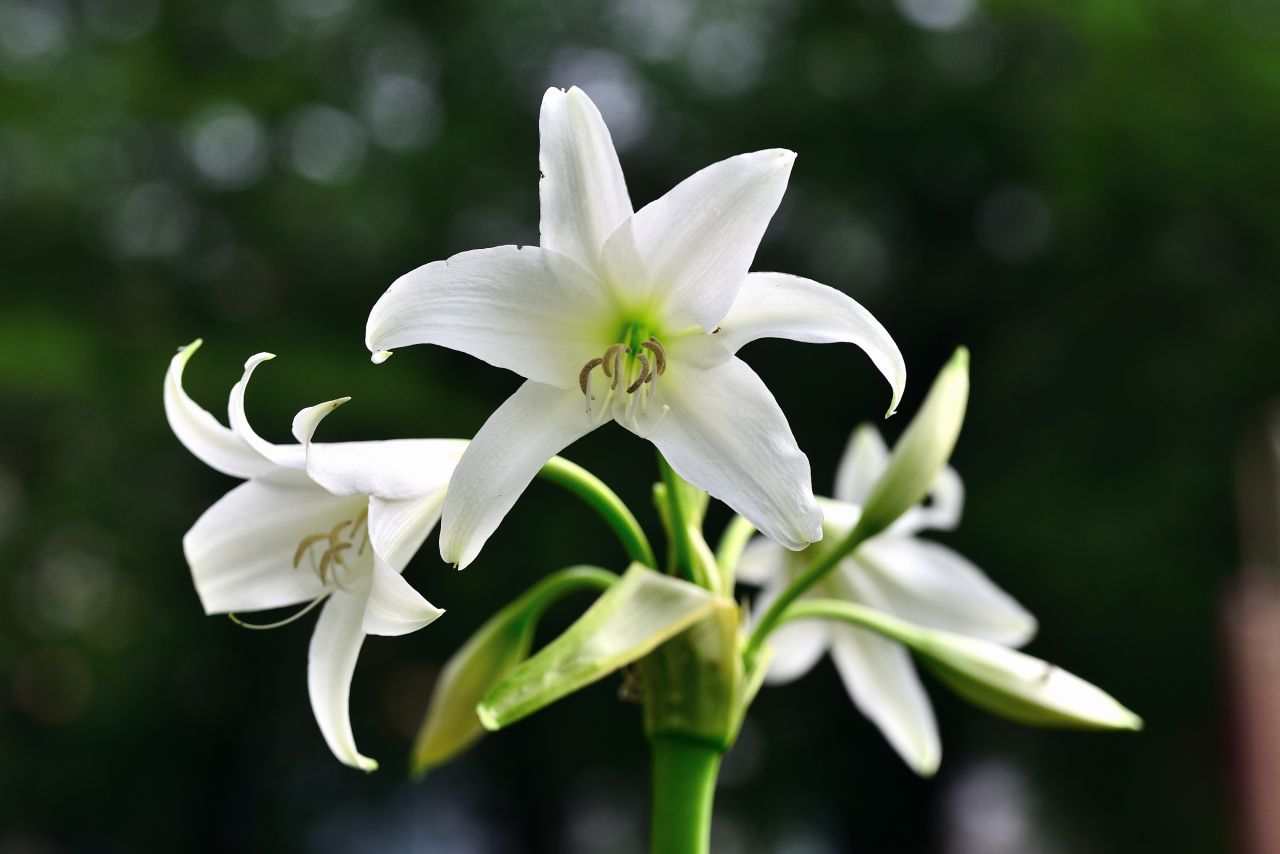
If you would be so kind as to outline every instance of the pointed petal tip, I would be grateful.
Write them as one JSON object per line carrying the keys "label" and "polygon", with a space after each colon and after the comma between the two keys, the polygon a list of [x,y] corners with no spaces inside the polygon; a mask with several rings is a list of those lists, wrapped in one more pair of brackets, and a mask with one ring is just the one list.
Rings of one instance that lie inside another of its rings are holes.
{"label": "pointed petal tip", "polygon": [[952,363],[956,366],[968,370],[970,363],[970,352],[968,348],[964,346],[958,346],[952,357]]}
{"label": "pointed petal tip", "polygon": [[372,363],[376,365],[379,365],[387,361],[393,354],[391,350],[380,350],[372,353],[370,358]]}
{"label": "pointed petal tip", "polygon": [[179,346],[177,349],[177,353],[191,355],[201,347],[203,343],[203,338],[197,338],[187,344]]}
{"label": "pointed petal tip", "polygon": [[275,354],[268,352],[261,352],[249,358],[244,365],[246,371],[251,369],[264,362],[276,358]]}

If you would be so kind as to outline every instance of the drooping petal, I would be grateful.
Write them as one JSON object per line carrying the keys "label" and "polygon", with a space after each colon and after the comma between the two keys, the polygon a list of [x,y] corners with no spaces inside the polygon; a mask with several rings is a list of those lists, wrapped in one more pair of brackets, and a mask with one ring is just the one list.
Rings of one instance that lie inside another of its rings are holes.
{"label": "drooping petal", "polygon": [[564,255],[535,247],[504,246],[466,252],[420,267],[399,278],[376,303],[367,322],[366,344],[376,354],[412,344],[430,343],[461,351],[539,382],[563,388],[575,387],[583,364],[613,342],[605,319],[609,310],[606,293],[595,276]]}
{"label": "drooping petal", "polygon": [[735,570],[735,577],[737,581],[751,585],[761,586],[787,578],[788,552],[771,539],[758,536],[752,539],[743,551]]}
{"label": "drooping petal", "polygon": [[937,770],[941,756],[940,740],[931,704],[906,649],[901,645],[864,630],[847,625],[829,624],[833,660],[849,694],[859,709],[878,727],[894,749],[914,771],[922,776],[932,776]]}
{"label": "drooping petal", "polygon": [[585,400],[577,387],[567,390],[528,380],[492,414],[471,442],[455,470],[444,505],[440,543],[442,559],[465,569],[540,469],[554,455],[595,426],[584,410]]}
{"label": "drooping petal", "polygon": [[248,383],[258,365],[275,358],[271,353],[259,353],[246,361],[243,376],[233,387],[230,394],[228,409],[231,427],[253,450],[279,467],[299,470],[305,468],[305,454],[301,445],[278,445],[261,438],[251,426],[245,413],[244,403]]}
{"label": "drooping petal", "polygon": [[371,541],[376,553],[396,572],[401,572],[439,521],[446,493],[444,487],[414,498],[400,499],[385,499],[375,496],[369,499],[369,524]]}
{"label": "drooping petal", "polygon": [[795,156],[791,151],[772,149],[732,157],[700,170],[623,222],[606,241],[601,261],[608,278],[627,290],[637,291],[637,296],[650,295],[673,313],[690,317],[707,331],[712,331],[729,310],[744,281],[762,237],[783,196]]}
{"label": "drooping petal", "polygon": [[837,469],[834,491],[834,497],[841,502],[860,505],[870,492],[872,487],[887,466],[889,455],[888,449],[878,430],[870,424],[861,424],[852,434]]}
{"label": "drooping petal", "polygon": [[1035,618],[975,566],[956,552],[941,545],[923,540],[885,535],[868,540],[853,554],[860,590],[865,584],[875,589],[876,607],[910,622],[1013,646],[1020,646],[1030,640],[1038,627]]}
{"label": "drooping petal", "polygon": [[660,399],[670,408],[648,435],[677,473],[686,480],[729,505],[770,538],[795,551],[822,538],[822,514],[812,494],[809,462],[797,445],[784,415],[759,376],[736,356],[707,370],[683,364],[669,371],[662,381]]}
{"label": "drooping petal", "polygon": [[294,436],[306,450],[306,469],[309,476],[328,491],[338,495],[368,495],[397,500],[416,498],[438,491],[445,486],[468,443],[464,440],[444,439],[411,439],[331,443],[316,443],[311,441],[315,430],[320,421],[348,397],[301,410],[293,421]]}
{"label": "drooping petal", "polygon": [[376,556],[371,587],[363,617],[362,627],[363,633],[387,636],[398,636],[421,629],[442,615],[444,611],[431,604],[406,581],[401,574]]}
{"label": "drooping petal", "polygon": [[301,472],[282,472],[267,480],[257,479],[241,484],[209,508],[183,538],[183,548],[206,614],[263,610],[306,602],[325,592],[315,564],[326,548],[317,539],[313,548],[299,552],[300,545],[309,538],[326,534],[341,522],[357,518],[365,500],[333,496],[311,483]]}
{"label": "drooping petal", "polygon": [[901,352],[889,334],[872,314],[847,295],[835,289],[801,277],[777,273],[752,273],[747,276],[731,307],[720,322],[721,331],[717,334],[733,352],[750,341],[765,337],[782,338],[813,343],[851,343],[861,348],[890,383],[893,392],[888,414],[895,412],[905,387],[906,367]]}
{"label": "drooping petal", "polygon": [[574,87],[566,91],[550,88],[543,98],[539,122],[540,138],[539,162],[542,175],[539,187],[541,205],[540,237],[541,247],[567,255],[588,270],[598,270],[600,253],[606,239],[622,221],[633,213],[622,171],[608,130],[596,106],[581,89]]}
{"label": "drooping petal", "polygon": [[309,648],[308,669],[308,688],[314,716],[326,742],[336,757],[345,764],[366,771],[377,770],[377,762],[360,754],[356,747],[349,714],[350,688],[357,659],[365,637],[362,625],[372,582],[371,575],[356,580],[349,590],[337,592],[326,602],[317,621]]}
{"label": "drooping petal", "polygon": [[164,382],[163,394],[166,417],[174,434],[191,453],[211,468],[229,475],[246,479],[266,474],[277,469],[275,465],[255,451],[232,430],[218,422],[212,414],[194,402],[183,388],[182,379],[185,366],[203,342],[198,339],[180,350],[171,360]]}

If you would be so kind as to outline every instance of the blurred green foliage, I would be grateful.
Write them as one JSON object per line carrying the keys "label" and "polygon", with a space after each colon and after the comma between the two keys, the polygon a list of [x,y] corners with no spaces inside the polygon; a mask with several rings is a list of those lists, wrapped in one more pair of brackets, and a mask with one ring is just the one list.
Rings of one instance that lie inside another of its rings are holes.
{"label": "blurred green foliage", "polygon": [[[604,683],[495,737],[414,787],[402,771],[436,669],[485,618],[552,568],[585,561],[621,568],[625,558],[588,511],[546,484],[535,484],[474,567],[458,575],[425,548],[408,577],[449,615],[410,639],[369,639],[352,693],[356,735],[385,771],[365,778],[332,760],[311,719],[303,680],[307,627],[253,634],[201,613],[181,555],[181,533],[232,483],[193,460],[167,432],[159,381],[173,348],[201,336],[208,343],[189,371],[191,393],[217,412],[244,359],[262,349],[280,354],[255,383],[251,412],[263,432],[281,440],[299,407],[348,393],[355,401],[324,426],[328,437],[471,436],[516,378],[443,349],[412,348],[374,369],[361,345],[366,311],[393,278],[420,264],[480,245],[537,242],[537,108],[545,86],[582,85],[611,121],[635,202],[647,202],[702,165],[745,150],[782,145],[800,153],[788,195],[755,265],[805,275],[847,290],[895,334],[913,374],[903,412],[914,412],[929,378],[958,343],[973,350],[973,396],[955,460],[969,491],[965,523],[949,540],[1042,618],[1033,651],[1097,682],[1147,719],[1140,737],[1030,731],[984,717],[935,689],[946,754],[937,780],[916,781],[849,704],[829,666],[760,698],[721,782],[717,850],[995,851],[991,828],[1014,828],[1012,850],[1209,852],[1228,848],[1230,785],[1215,618],[1219,594],[1235,563],[1230,459],[1242,425],[1280,386],[1280,186],[1280,6],[1263,0],[989,0],[615,0],[596,2],[274,0],[184,4],[147,0],[0,0],[0,542],[0,849],[7,851],[266,850],[631,851],[643,836],[646,777],[638,711]],[[848,432],[884,410],[888,391],[858,352],[765,341],[745,351],[780,400],[825,492]],[[569,455],[613,483],[656,532],[647,497],[656,470],[643,444],[613,428],[575,445]],[[553,611],[545,636],[575,615]]]}

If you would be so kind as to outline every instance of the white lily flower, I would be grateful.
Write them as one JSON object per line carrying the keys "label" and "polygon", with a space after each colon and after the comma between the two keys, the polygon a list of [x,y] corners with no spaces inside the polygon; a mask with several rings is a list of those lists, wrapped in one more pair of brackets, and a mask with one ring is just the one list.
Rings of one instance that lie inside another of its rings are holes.
{"label": "white lily flower", "polygon": [[318,422],[347,398],[301,410],[292,427],[299,444],[275,445],[259,437],[248,424],[243,407],[246,384],[257,365],[273,356],[261,353],[246,362],[244,375],[231,391],[229,408],[230,430],[192,400],[182,387],[183,368],[202,342],[197,341],[179,351],[171,361],[164,383],[165,410],[172,430],[189,451],[216,470],[246,480],[210,507],[183,538],[184,550],[205,614],[237,613],[306,604],[302,612],[271,627],[289,622],[323,602],[310,646],[307,681],[314,715],[330,750],[345,764],[371,772],[378,764],[357,751],[349,717],[349,690],[359,650],[367,634],[400,635],[425,627],[443,613],[414,590],[400,574],[438,520],[447,484],[467,442],[456,440],[400,440],[377,442],[311,443]]}
{"label": "white lily flower", "polygon": [[577,88],[546,92],[540,114],[541,247],[504,246],[467,252],[416,269],[397,280],[372,309],[366,343],[379,362],[397,347],[429,342],[461,351],[523,375],[528,381],[488,419],[464,456],[442,512],[441,556],[460,567],[468,565],[543,464],[572,441],[610,420],[653,442],[679,476],[724,501],[779,543],[796,550],[820,538],[822,516],[812,493],[809,467],[780,408],[757,374],[733,354],[746,343],[767,336],[813,342],[850,342],[862,347],[891,383],[893,410],[905,384],[905,367],[896,344],[871,314],[843,293],[809,280],[780,273],[748,273],[758,244],[784,193],[795,154],[779,148],[731,157],[695,173],[659,199],[634,212],[608,130],[592,101]]}
{"label": "white lily flower", "polygon": [[[948,466],[940,471],[931,489],[929,504],[912,507],[884,532],[864,542],[829,575],[804,595],[855,602],[920,625],[1018,648],[1030,640],[1037,628],[1035,618],[966,559],[947,547],[916,537],[927,529],[952,530],[959,523],[963,502],[963,485],[955,472]],[[800,677],[829,651],[853,702],[881,731],[907,764],[920,775],[933,775],[941,759],[941,746],[932,707],[905,646],[870,631],[840,622],[804,620],[787,623],[768,637],[774,652],[765,680],[778,684]],[[889,452],[876,429],[866,425],[855,431],[837,471],[834,500],[820,500],[831,536],[846,536],[858,520],[861,505],[888,464]],[[737,568],[737,580],[763,587],[754,608],[761,613],[808,561],[806,556],[789,554],[767,539],[757,538],[748,545]]]}

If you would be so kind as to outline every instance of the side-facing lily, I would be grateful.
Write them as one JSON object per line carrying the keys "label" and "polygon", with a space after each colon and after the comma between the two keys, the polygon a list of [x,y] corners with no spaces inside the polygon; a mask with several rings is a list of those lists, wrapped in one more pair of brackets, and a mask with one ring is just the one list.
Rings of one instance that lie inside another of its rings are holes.
{"label": "side-facing lily", "polygon": [[[949,548],[915,536],[926,529],[951,530],[959,524],[963,502],[963,485],[954,470],[946,466],[935,476],[928,503],[911,508],[882,533],[860,544],[837,568],[803,595],[855,602],[922,626],[1016,647],[1029,641],[1037,629],[1036,619],[967,560]],[[871,631],[835,621],[804,620],[786,623],[768,637],[774,652],[765,680],[777,684],[800,678],[828,651],[852,699],[914,771],[925,776],[935,773],[941,758],[941,745],[932,708],[906,647]],[[888,464],[888,451],[878,431],[866,424],[855,431],[836,473],[835,500],[820,500],[831,537],[844,537],[857,523],[861,506]],[[807,555],[792,555],[765,538],[755,538],[745,550],[737,568],[737,579],[763,588],[754,610],[762,613],[806,563]]]}
{"label": "side-facing lily", "polygon": [[246,480],[210,507],[187,533],[182,545],[206,614],[237,613],[302,605],[303,609],[287,619],[263,626],[236,621],[253,629],[281,626],[324,603],[309,646],[308,687],[315,718],[330,749],[343,763],[371,772],[378,764],[357,751],[349,717],[349,690],[359,651],[366,634],[402,635],[424,627],[443,613],[414,590],[400,574],[438,520],[448,481],[467,443],[459,440],[403,440],[317,444],[310,441],[319,421],[347,399],[342,398],[302,410],[292,422],[298,444],[278,445],[264,440],[250,427],[244,412],[245,389],[252,372],[271,354],[253,356],[229,397],[229,429],[191,399],[182,386],[183,369],[202,342],[197,340],[174,355],[164,381],[165,411],[172,430],[189,451],[215,470]]}
{"label": "side-facing lily", "polygon": [[696,173],[635,213],[608,130],[587,94],[576,88],[546,92],[540,114],[540,247],[504,246],[467,252],[418,268],[397,280],[375,306],[369,318],[366,343],[379,362],[395,347],[434,342],[519,373],[528,380],[486,422],[463,457],[443,509],[441,553],[452,564],[468,565],[543,464],[572,441],[610,420],[653,442],[679,476],[724,501],[775,541],[796,550],[822,537],[822,516],[812,492],[808,460],[798,447],[783,412],[757,374],[734,355],[745,343],[767,336],[813,342],[850,342],[862,347],[892,385],[891,412],[902,394],[906,376],[901,354],[887,332],[864,308],[837,290],[797,276],[748,272],[760,241],[784,193],[795,154],[776,148],[732,157]]}

